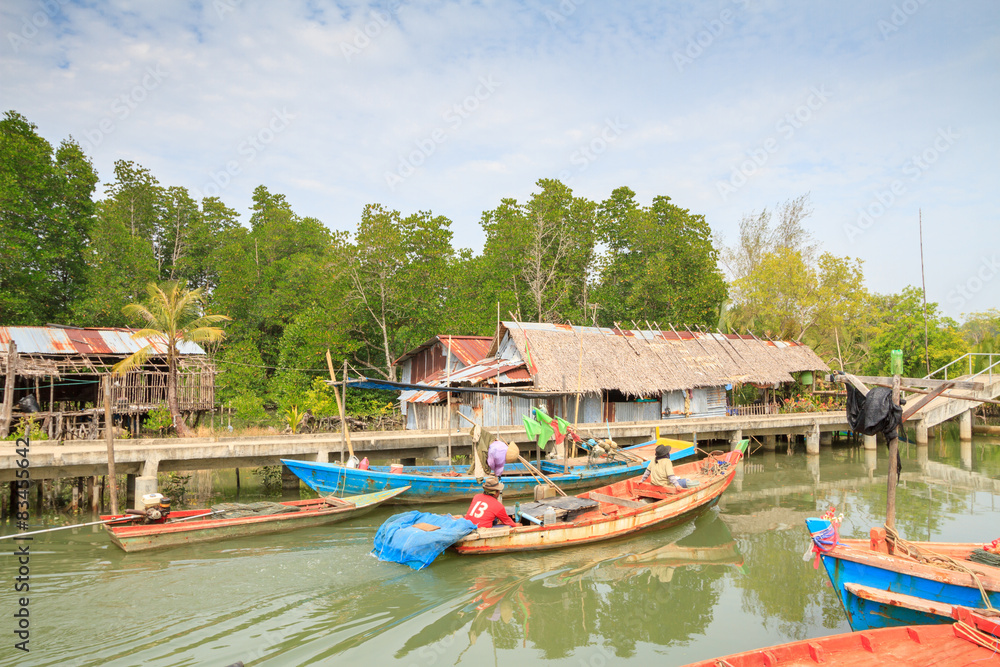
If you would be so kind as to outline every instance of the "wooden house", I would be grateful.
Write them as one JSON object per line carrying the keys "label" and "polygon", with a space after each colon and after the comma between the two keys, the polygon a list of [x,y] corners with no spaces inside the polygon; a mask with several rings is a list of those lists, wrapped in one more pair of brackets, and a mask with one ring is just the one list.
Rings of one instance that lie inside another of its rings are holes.
{"label": "wooden house", "polygon": [[[153,346],[153,352],[142,368],[111,380],[111,406],[116,419],[120,425],[137,433],[140,418],[167,402],[166,341],[150,338],[134,339],[130,329],[79,328],[49,325],[42,327],[16,326],[0,327],[0,437],[7,436],[29,413],[52,439],[86,439],[102,437],[104,406],[102,381],[109,376],[112,366],[149,344]],[[191,414],[210,410],[214,408],[215,367],[203,349],[195,343],[180,343],[178,366],[178,395],[181,412]]]}
{"label": "wooden house", "polygon": [[[792,342],[763,340],[753,336],[683,331],[631,330],[538,323],[502,322],[499,333],[492,341],[486,357],[451,374],[450,387],[502,388],[500,393],[453,393],[452,399],[467,416],[472,416],[488,426],[520,424],[522,415],[530,414],[532,407],[543,407],[547,413],[582,423],[649,421],[679,417],[725,416],[728,410],[727,391],[744,383],[767,389],[797,381],[795,374],[830,370],[808,346]],[[453,428],[460,425],[457,416],[448,417],[443,388],[449,383],[441,372],[425,376],[419,383],[435,389],[405,390],[399,399],[408,413],[407,428]]]}

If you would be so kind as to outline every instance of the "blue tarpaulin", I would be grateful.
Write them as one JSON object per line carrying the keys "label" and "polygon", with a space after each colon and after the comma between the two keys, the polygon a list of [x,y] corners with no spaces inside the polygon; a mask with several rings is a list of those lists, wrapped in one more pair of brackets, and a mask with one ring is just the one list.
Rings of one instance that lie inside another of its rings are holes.
{"label": "blue tarpaulin", "polygon": [[[415,510],[392,516],[380,526],[375,537],[372,554],[381,560],[404,564],[416,570],[425,568],[450,545],[476,529],[475,523],[463,518],[454,518],[449,515],[426,513]],[[418,523],[423,523],[438,526],[438,530],[427,531],[413,526]]]}

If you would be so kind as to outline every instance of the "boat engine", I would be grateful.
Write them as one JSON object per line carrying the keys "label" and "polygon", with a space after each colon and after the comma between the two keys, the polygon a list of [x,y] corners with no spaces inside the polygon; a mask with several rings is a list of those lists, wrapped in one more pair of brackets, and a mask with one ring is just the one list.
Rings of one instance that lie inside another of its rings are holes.
{"label": "boat engine", "polygon": [[142,496],[141,501],[142,509],[127,510],[127,514],[135,515],[140,518],[141,523],[145,524],[152,523],[162,523],[166,521],[170,511],[171,503],[171,499],[159,493],[146,494]]}

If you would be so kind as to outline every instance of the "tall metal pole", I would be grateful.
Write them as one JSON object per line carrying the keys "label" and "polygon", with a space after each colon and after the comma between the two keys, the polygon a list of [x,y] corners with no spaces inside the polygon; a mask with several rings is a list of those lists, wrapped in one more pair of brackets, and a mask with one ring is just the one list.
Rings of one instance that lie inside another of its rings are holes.
{"label": "tall metal pole", "polygon": [[[895,499],[898,476],[897,462],[898,458],[898,427],[888,439],[889,457],[889,464],[887,484],[887,497],[886,526],[890,529],[895,530]],[[901,385],[900,375],[893,375],[892,398],[893,405],[899,406]]]}
{"label": "tall metal pole", "polygon": [[926,286],[924,272],[924,261],[922,235],[922,211],[918,208],[921,267],[922,286],[923,298],[923,314],[925,334],[925,352],[926,372],[929,376],[931,372],[929,359],[928,344],[927,304],[926,293]]}
{"label": "tall metal pole", "polygon": [[114,445],[112,429],[113,423],[113,418],[111,408],[111,377],[108,373],[104,378],[104,395],[105,425],[108,461],[108,477],[111,511],[112,515],[118,515],[118,502],[116,473],[114,451]]}

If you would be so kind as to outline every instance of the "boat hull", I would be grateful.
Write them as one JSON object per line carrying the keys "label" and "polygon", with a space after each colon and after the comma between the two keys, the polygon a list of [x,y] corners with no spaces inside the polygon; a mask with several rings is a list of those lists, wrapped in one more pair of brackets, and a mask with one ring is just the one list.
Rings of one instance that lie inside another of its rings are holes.
{"label": "boat hull", "polygon": [[[741,451],[733,451],[723,457],[730,465],[726,473],[694,489],[634,508],[623,507],[615,512],[608,506],[573,521],[557,523],[553,525],[509,528],[502,526],[478,530],[455,544],[453,548],[459,553],[467,555],[503,553],[518,551],[530,551],[569,547],[628,536],[640,531],[664,528],[692,520],[715,505],[736,474],[736,464],[742,456]],[[622,485],[634,485],[637,479],[604,487],[588,494],[579,494],[580,498],[597,498],[621,492],[625,489]],[[675,469],[678,476],[692,475],[700,463],[679,466]]]}
{"label": "boat hull", "polygon": [[[852,629],[858,631],[876,628],[952,622],[949,617],[924,609],[913,608],[868,598],[851,591],[849,587],[860,586],[926,600],[945,605],[955,605],[972,608],[983,608],[984,602],[980,591],[970,574],[958,572],[871,550],[868,542],[860,540],[841,540],[839,545],[830,552],[821,556],[823,565],[842,604]],[[993,607],[1000,607],[1000,570],[990,578],[988,572],[982,581]],[[947,552],[951,554],[969,553],[978,545],[967,544],[916,543],[932,551]],[[966,564],[975,571],[987,567]]]}
{"label": "boat hull", "polygon": [[1000,657],[992,650],[981,646],[958,635],[953,627],[938,626],[896,627],[848,633],[800,641],[692,663],[683,667],[718,667],[723,664],[732,667],[801,667],[828,664],[844,667],[880,667],[884,665],[904,665],[908,667],[966,667],[973,664],[983,666],[1000,665]]}
{"label": "boat hull", "polygon": [[[194,520],[175,523],[117,526],[106,525],[105,528],[112,542],[128,553],[168,548],[192,544],[285,532],[305,528],[323,526],[356,517],[372,510],[403,490],[397,489],[343,499],[343,506],[331,506],[322,499],[286,502],[281,504],[299,507],[299,512],[261,516]],[[205,510],[173,512],[172,517],[176,519],[197,516]],[[108,516],[101,519],[110,519],[115,517]]]}
{"label": "boat hull", "polygon": [[[412,466],[407,472],[391,473],[388,467],[376,466],[366,470],[351,468],[338,464],[281,459],[283,463],[305,483],[319,494],[341,497],[409,486],[408,491],[390,500],[388,504],[422,504],[430,502],[465,501],[481,491],[481,483],[455,466]],[[601,463],[589,467],[582,465],[563,466],[549,461],[541,461],[541,471],[565,491],[580,491],[633,477],[646,469],[647,461],[631,464],[621,463]],[[507,464],[502,478],[504,485],[503,499],[532,496],[539,481],[521,464]],[[626,449],[652,457],[653,442]],[[677,458],[694,453],[692,447],[674,452],[670,458]]]}

